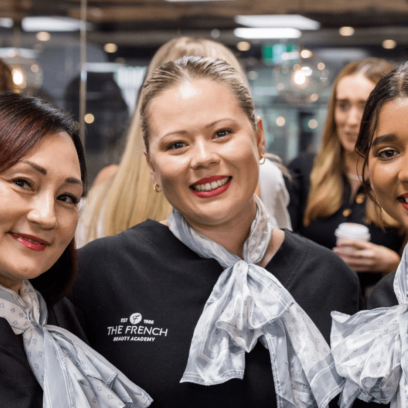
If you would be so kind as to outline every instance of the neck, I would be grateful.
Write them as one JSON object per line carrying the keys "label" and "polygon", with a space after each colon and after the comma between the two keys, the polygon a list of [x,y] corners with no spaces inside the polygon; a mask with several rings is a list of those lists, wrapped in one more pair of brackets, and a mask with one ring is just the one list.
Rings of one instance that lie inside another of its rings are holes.
{"label": "neck", "polygon": [[251,197],[250,201],[246,207],[234,218],[225,222],[216,225],[200,224],[186,218],[187,221],[192,228],[204,236],[219,244],[232,253],[242,258],[243,258],[243,250],[244,244],[250,233],[251,225],[256,215],[256,207],[255,200]]}
{"label": "neck", "polygon": [[18,294],[19,294],[19,291],[22,285],[22,281],[20,280],[11,279],[7,277],[3,276],[0,275],[0,285],[1,285],[6,288],[12,290]]}
{"label": "neck", "polygon": [[344,162],[346,173],[357,175],[361,176],[363,167],[363,161],[358,159],[360,158],[356,152],[344,152]]}

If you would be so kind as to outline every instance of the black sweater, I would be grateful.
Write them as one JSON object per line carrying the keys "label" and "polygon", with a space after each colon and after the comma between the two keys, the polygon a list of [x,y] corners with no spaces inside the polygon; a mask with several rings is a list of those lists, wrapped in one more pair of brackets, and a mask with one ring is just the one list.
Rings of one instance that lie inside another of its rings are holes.
{"label": "black sweater", "polygon": [[[303,219],[306,208],[308,196],[310,188],[310,175],[313,168],[315,154],[305,154],[293,160],[288,167],[293,177],[292,182],[287,181],[287,186],[290,196],[290,202],[288,208],[291,219],[293,231],[317,243],[330,249],[336,246],[336,238],[334,233],[339,224],[346,222],[365,224],[366,210],[365,194],[363,187],[360,187],[353,201],[350,201],[351,195],[351,189],[346,177],[344,180],[345,190],[342,204],[339,210],[328,218],[318,218],[310,222],[308,226],[303,226]],[[404,237],[398,234],[397,228],[387,228],[385,232],[379,227],[371,223],[368,226],[371,237],[371,242],[378,245],[384,246],[398,253],[403,245]],[[358,273],[361,287],[364,294],[365,289],[376,284],[382,277],[381,273],[367,272]]]}
{"label": "black sweater", "polygon": [[[0,318],[0,408],[43,408],[43,391],[36,379],[29,364],[24,350],[17,337],[12,330],[9,324],[4,318]],[[77,318],[76,312],[72,304],[66,298],[63,301],[53,306],[48,308],[48,324],[58,326],[68,330],[83,340],[87,342],[86,338]]]}
{"label": "black sweater", "polygon": [[[73,293],[73,301],[84,313],[89,332],[88,337],[91,345],[133,381],[147,391],[154,400],[153,407],[197,408],[210,406],[214,408],[275,407],[276,403],[269,352],[259,343],[251,353],[246,355],[245,375],[243,380],[234,379],[220,385],[208,386],[179,382],[186,366],[191,341],[195,327],[210,294],[223,269],[214,259],[201,258],[182,243],[162,224],[149,220],[118,235],[97,240],[78,251],[78,275]],[[281,247],[266,267],[289,291],[318,327],[328,343],[331,325],[330,311],[335,310],[352,315],[359,310],[360,290],[357,276],[344,263],[341,259],[327,249],[285,230],[285,239]]]}

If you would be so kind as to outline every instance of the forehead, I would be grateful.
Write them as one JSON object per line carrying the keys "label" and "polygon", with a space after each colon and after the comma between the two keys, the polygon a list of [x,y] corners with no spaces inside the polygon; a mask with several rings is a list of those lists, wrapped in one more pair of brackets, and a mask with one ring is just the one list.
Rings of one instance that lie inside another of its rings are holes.
{"label": "forehead", "polygon": [[398,136],[408,136],[408,98],[399,98],[388,102],[384,104],[380,111],[375,136],[380,136],[386,134],[394,133]]}
{"label": "forehead", "polygon": [[72,138],[65,132],[58,132],[60,133],[48,134],[28,152],[29,153],[20,159],[23,160],[28,160],[43,167],[52,173],[59,173],[64,174],[71,173],[70,178],[75,176],[80,179],[80,166],[78,156]]}
{"label": "forehead", "polygon": [[348,75],[342,78],[339,82],[336,89],[337,99],[363,100],[367,100],[371,92],[374,88],[375,84],[363,75],[359,74],[354,74],[352,75]]}
{"label": "forehead", "polygon": [[243,116],[246,117],[237,100],[227,85],[213,81],[204,79],[190,81],[186,80],[179,84],[166,90],[158,95],[152,100],[148,110],[149,122],[153,134],[155,130],[160,132],[159,128],[173,124],[187,125],[200,124],[209,121],[214,121],[227,115],[235,118]]}

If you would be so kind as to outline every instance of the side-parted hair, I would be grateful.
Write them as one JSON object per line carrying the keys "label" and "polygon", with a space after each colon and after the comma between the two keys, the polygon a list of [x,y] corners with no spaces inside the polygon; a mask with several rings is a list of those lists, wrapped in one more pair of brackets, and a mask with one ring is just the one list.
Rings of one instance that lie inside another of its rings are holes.
{"label": "side-parted hair", "polygon": [[[344,150],[340,142],[336,127],[335,118],[335,111],[337,96],[337,87],[340,80],[349,75],[362,75],[375,84],[379,82],[382,77],[394,69],[392,65],[385,60],[376,58],[366,58],[349,63],[339,74],[334,82],[331,95],[328,106],[328,111],[323,133],[322,147],[316,156],[310,178],[311,185],[304,215],[303,223],[306,227],[312,221],[318,218],[326,218],[338,211],[342,204],[344,193],[344,176],[345,172],[344,161]],[[381,226],[382,222],[379,220],[371,200],[366,200],[366,221]]]}
{"label": "side-parted hair", "polygon": [[[157,194],[153,189],[148,166],[144,154],[144,145],[140,117],[140,105],[144,92],[142,87],[139,96],[137,106],[128,131],[126,146],[118,168],[113,176],[90,190],[86,207],[81,215],[80,223],[84,228],[85,241],[88,242],[98,237],[115,235],[148,219],[159,221],[167,218],[172,208],[163,194]],[[239,74],[244,82],[248,86],[244,71],[232,51],[223,45],[211,40],[183,36],[169,41],[162,46],[155,54],[146,73],[145,82],[151,78],[154,71],[168,61],[174,61],[185,56],[196,56],[218,58],[228,62]]]}
{"label": "side-parted hair", "polygon": [[369,159],[369,155],[378,123],[380,111],[385,104],[389,102],[400,98],[404,99],[408,98],[408,63],[389,73],[380,80],[370,95],[365,107],[361,125],[356,145],[356,151],[364,159],[362,174],[364,187],[368,196],[370,197],[372,201],[378,204],[371,188],[369,180],[365,178],[367,171]]}
{"label": "side-parted hair", "polygon": [[149,138],[150,134],[149,123],[149,103],[161,93],[170,88],[180,84],[184,81],[203,80],[210,80],[224,85],[230,90],[237,100],[239,105],[248,118],[255,131],[257,127],[254,104],[248,88],[236,70],[226,62],[220,59],[186,56],[175,61],[171,61],[163,65],[155,71],[150,79],[145,83],[143,97],[141,101],[140,113],[143,136],[147,154],[149,154]]}
{"label": "side-parted hair", "polygon": [[[38,98],[24,96],[20,94],[8,92],[0,94],[0,173],[13,166],[34,147],[48,135],[65,131],[72,139],[77,152],[81,171],[81,179],[86,192],[86,170],[84,150],[79,136],[77,124],[67,115],[52,105],[44,102]],[[32,280],[33,285],[44,297],[48,304],[52,304],[62,299],[71,290],[76,273],[76,252],[74,239],[72,240],[59,259],[49,270]]]}

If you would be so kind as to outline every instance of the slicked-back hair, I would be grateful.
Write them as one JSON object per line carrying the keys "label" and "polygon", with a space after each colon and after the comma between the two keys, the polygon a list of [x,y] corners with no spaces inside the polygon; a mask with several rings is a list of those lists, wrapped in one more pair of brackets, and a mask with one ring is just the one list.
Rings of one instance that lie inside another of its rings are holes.
{"label": "slicked-back hair", "polygon": [[250,121],[252,126],[256,131],[256,123],[255,110],[252,98],[246,85],[239,74],[233,67],[223,60],[193,56],[188,56],[166,63],[154,71],[153,75],[144,85],[140,111],[142,131],[145,145],[147,153],[149,153],[149,137],[150,135],[148,107],[151,100],[166,90],[175,86],[185,81],[200,80],[210,80],[225,85],[232,93],[235,97],[239,105]]}
{"label": "slicked-back hair", "polygon": [[[36,98],[10,92],[0,94],[0,174],[14,165],[48,135],[65,131],[72,139],[76,149],[80,165],[82,182],[85,194],[86,188],[86,167],[84,150],[79,136],[77,124],[67,115],[52,105]],[[71,290],[76,274],[76,252],[74,240],[72,240],[59,259],[49,270],[32,280],[33,285],[44,297],[48,304],[53,304],[60,300]]]}

